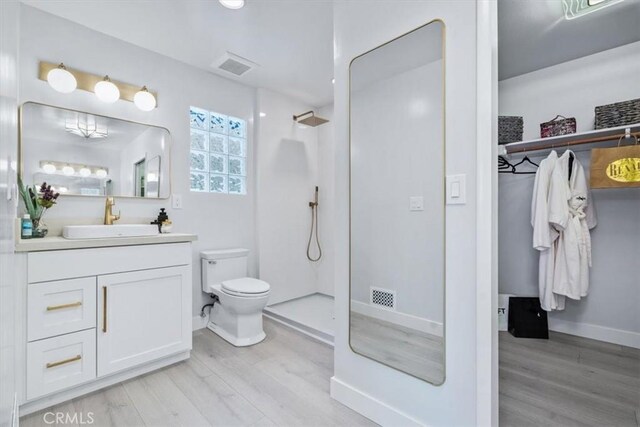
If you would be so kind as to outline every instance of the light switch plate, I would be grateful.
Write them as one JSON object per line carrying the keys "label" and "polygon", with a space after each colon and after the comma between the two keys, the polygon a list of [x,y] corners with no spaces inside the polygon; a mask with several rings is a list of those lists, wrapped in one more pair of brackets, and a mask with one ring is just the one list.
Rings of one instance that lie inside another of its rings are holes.
{"label": "light switch plate", "polygon": [[173,194],[171,198],[172,202],[172,208],[175,209],[182,209],[183,207],[182,200],[182,196],[178,194]]}
{"label": "light switch plate", "polygon": [[409,199],[409,210],[412,211],[423,211],[424,209],[424,198],[421,196],[411,196]]}
{"label": "light switch plate", "polygon": [[466,204],[466,174],[460,174],[456,175],[446,175],[446,204]]}

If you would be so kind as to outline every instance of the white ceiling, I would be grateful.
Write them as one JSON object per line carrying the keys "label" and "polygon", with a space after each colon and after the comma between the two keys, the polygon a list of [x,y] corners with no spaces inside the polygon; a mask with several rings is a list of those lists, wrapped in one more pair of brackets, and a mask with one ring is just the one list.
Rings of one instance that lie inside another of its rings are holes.
{"label": "white ceiling", "polygon": [[[203,69],[230,77],[210,66],[228,51],[257,63],[259,67],[234,80],[256,87],[263,87],[287,94],[314,106],[322,106],[332,102],[333,49],[332,0],[246,0],[246,6],[239,10],[227,10],[216,0],[84,0],[21,0],[25,3],[115,37]],[[498,0],[499,24],[499,75],[501,80],[557,64],[640,40],[640,0],[629,0],[580,18],[569,21],[564,19],[561,0]]]}
{"label": "white ceiling", "polygon": [[640,0],[626,0],[588,15],[571,20],[565,20],[561,0],[498,0],[499,25],[499,76],[500,80],[516,76],[640,40]]}
{"label": "white ceiling", "polygon": [[[314,106],[321,106],[331,103],[333,99],[333,9],[331,0],[246,0],[246,6],[239,10],[230,10],[221,6],[217,0],[130,0],[126,1],[108,0],[22,0],[27,4],[86,26],[95,30],[208,71],[217,72],[210,66],[228,51],[261,65],[242,76],[233,79],[248,85],[267,88],[292,96]],[[229,77],[223,70],[219,74]]]}

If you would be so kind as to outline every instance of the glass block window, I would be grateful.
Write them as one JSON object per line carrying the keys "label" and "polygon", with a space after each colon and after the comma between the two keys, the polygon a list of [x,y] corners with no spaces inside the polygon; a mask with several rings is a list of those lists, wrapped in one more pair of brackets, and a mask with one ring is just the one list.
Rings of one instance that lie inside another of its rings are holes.
{"label": "glass block window", "polygon": [[245,120],[195,107],[190,107],[190,191],[203,192],[237,194],[246,195],[247,157],[247,129]]}

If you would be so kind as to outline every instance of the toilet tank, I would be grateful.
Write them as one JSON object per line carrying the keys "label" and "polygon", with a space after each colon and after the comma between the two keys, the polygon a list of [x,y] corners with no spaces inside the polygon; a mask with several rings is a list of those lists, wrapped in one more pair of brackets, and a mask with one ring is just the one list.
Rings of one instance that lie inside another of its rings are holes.
{"label": "toilet tank", "polygon": [[245,277],[247,276],[248,268],[247,256],[250,250],[241,248],[231,248],[233,249],[212,250],[208,250],[200,252],[202,271],[202,288],[205,293],[211,293],[210,287],[223,281]]}

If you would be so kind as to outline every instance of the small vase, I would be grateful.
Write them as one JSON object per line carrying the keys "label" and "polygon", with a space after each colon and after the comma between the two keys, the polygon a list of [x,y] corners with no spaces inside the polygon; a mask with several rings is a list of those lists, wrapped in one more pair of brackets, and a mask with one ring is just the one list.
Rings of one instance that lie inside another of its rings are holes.
{"label": "small vase", "polygon": [[48,227],[47,226],[40,218],[37,219],[33,219],[32,221],[33,227],[33,231],[32,238],[43,238],[47,235],[48,231]]}

